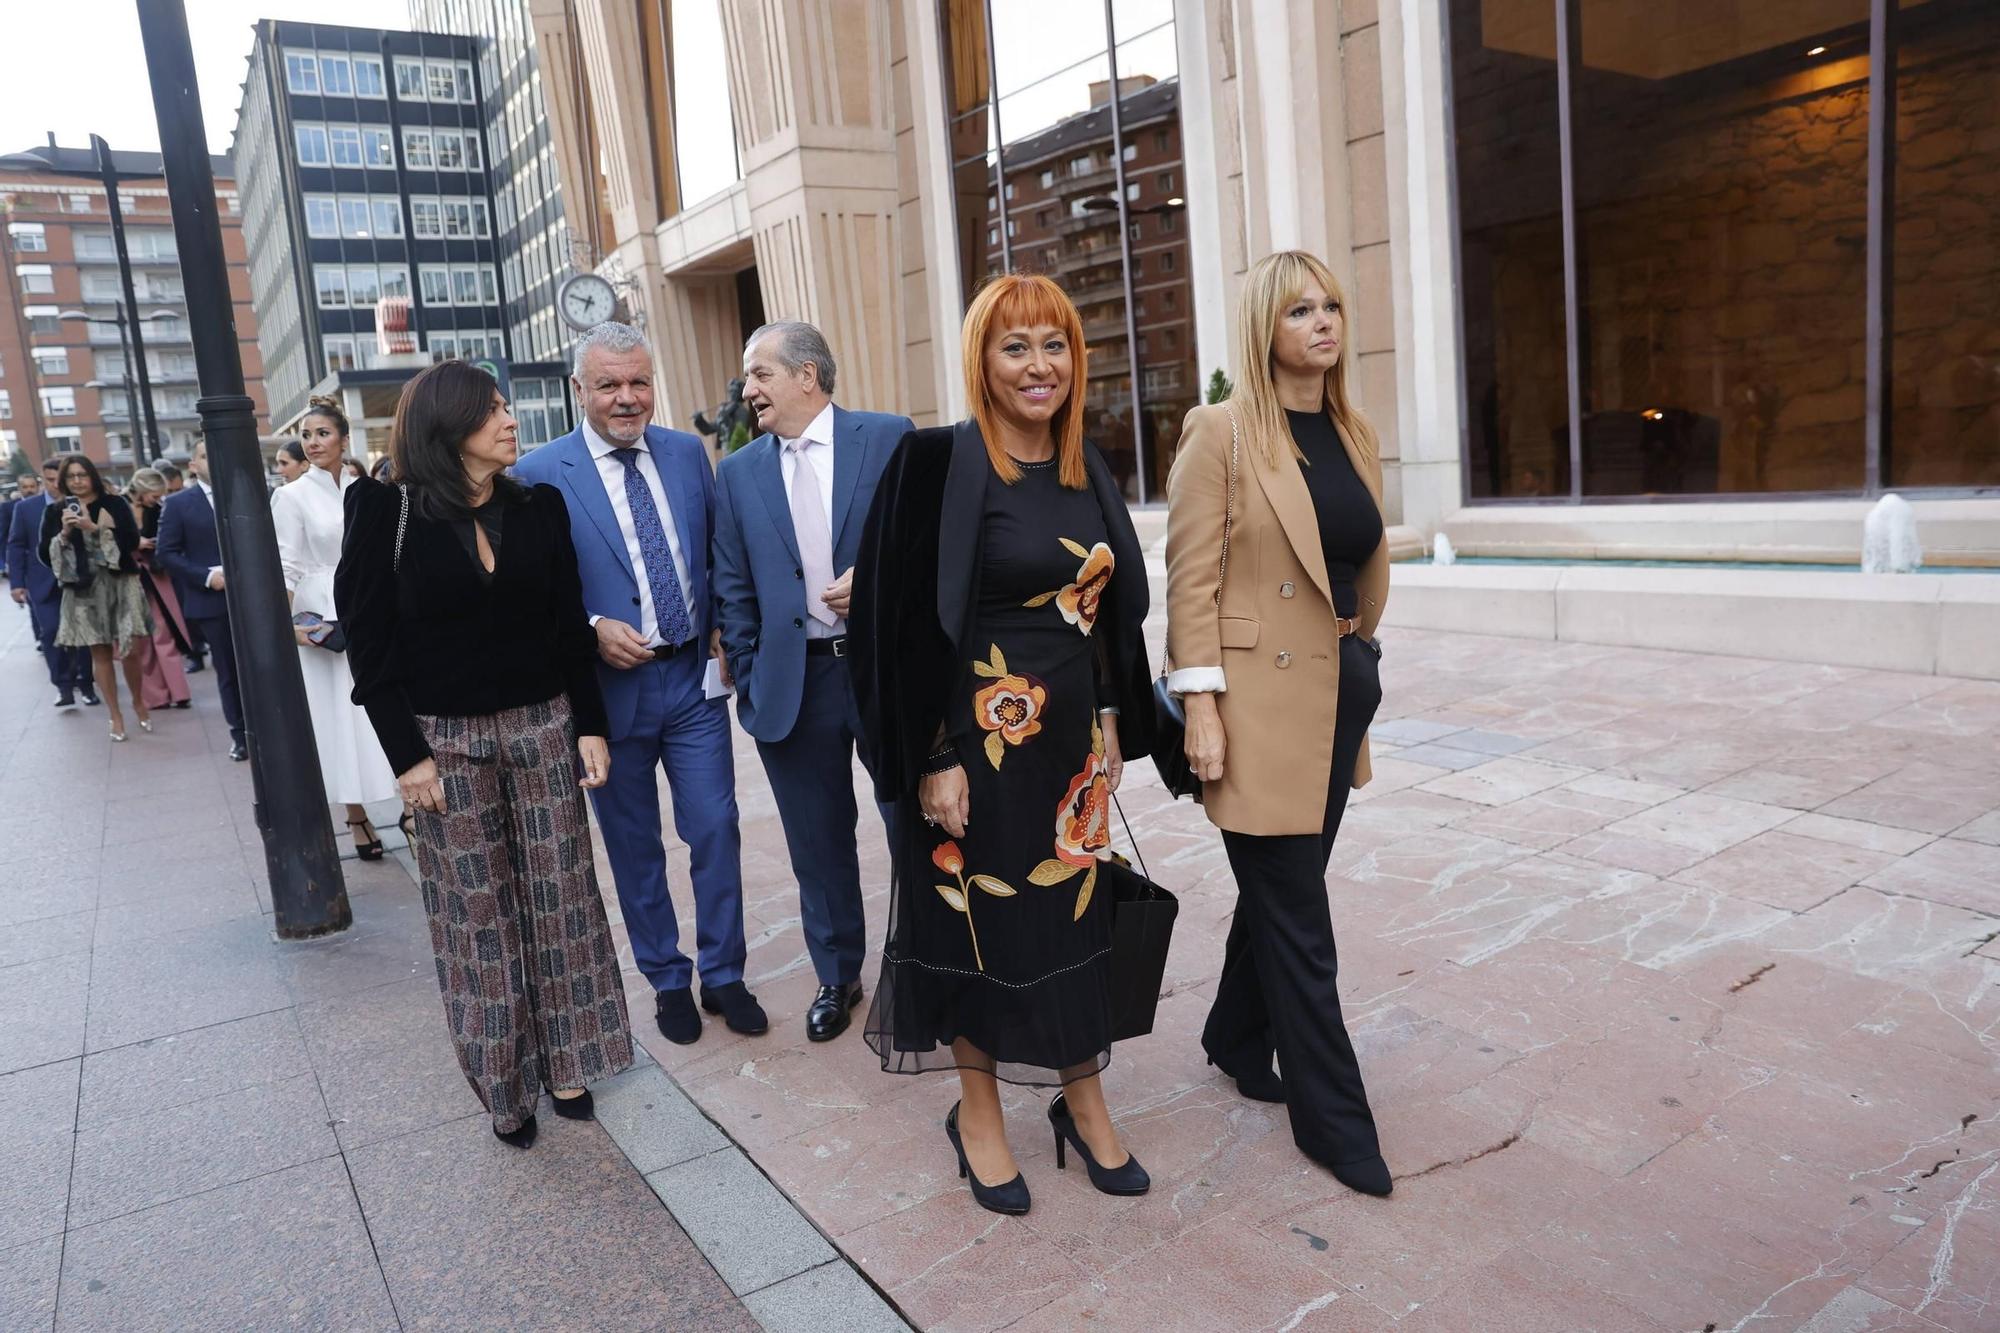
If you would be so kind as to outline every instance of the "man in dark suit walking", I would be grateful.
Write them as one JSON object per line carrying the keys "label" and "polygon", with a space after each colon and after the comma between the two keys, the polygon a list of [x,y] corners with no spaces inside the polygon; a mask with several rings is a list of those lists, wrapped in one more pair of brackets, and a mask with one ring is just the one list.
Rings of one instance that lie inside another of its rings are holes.
{"label": "man in dark suit walking", "polygon": [[187,466],[195,481],[162,502],[157,552],[158,561],[173,575],[186,619],[201,631],[212,657],[220,702],[231,736],[230,759],[240,761],[247,759],[242,713],[216,517],[206,460],[206,443],[198,441]]}
{"label": "man in dark suit walking", "polygon": [[[696,435],[653,426],[653,361],[642,335],[627,325],[606,322],[579,338],[572,384],[585,420],[575,431],[528,454],[513,469],[523,483],[547,483],[562,492],[569,513],[586,611],[598,637],[601,682],[610,724],[611,773],[605,785],[591,793],[637,965],[656,991],[656,1024],[667,1039],[684,1045],[699,1039],[703,1025],[691,991],[695,972],[702,979],[701,1006],[742,1034],[766,1032],[768,1018],[743,981],[746,952],[741,889],[741,843],[727,705],[706,680],[714,618],[709,565],[715,496],[712,468]],[[670,788],[676,830],[689,847],[699,955],[692,963],[683,951],[667,880],[657,781],[663,768]]]}
{"label": "man in dark suit walking", "polygon": [[38,646],[47,663],[51,684],[57,689],[56,708],[73,707],[79,696],[87,704],[98,704],[88,649],[59,647],[55,642],[60,614],[62,590],[40,547],[40,534],[45,508],[57,499],[60,458],[52,457],[42,464],[39,481],[24,477],[21,496],[15,503],[0,534],[5,537],[6,563],[12,599],[27,608]]}
{"label": "man in dark suit walking", "polygon": [[783,320],[756,330],[745,347],[744,401],[766,433],[719,464],[714,579],[726,665],[738,693],[738,720],[755,739],[777,801],[799,890],[802,927],[820,986],[806,1017],[809,1040],[826,1042],[845,1030],[862,992],[865,928],[857,848],[852,762],[861,723],[844,656],[853,570],[876,485],[895,447],[914,424],[904,416],[847,411],[832,402],[837,370],[825,336],[808,323]]}

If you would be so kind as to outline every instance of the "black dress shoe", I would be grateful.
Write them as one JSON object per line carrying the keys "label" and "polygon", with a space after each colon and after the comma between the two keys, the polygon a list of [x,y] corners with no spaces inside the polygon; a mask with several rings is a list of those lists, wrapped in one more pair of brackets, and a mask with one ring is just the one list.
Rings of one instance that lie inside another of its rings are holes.
{"label": "black dress shoe", "polygon": [[71,708],[77,705],[73,690],[64,689],[59,694],[53,706],[57,708]]}
{"label": "black dress shoe", "polygon": [[859,1004],[863,993],[862,983],[856,982],[821,986],[809,1008],[806,1018],[807,1036],[811,1042],[825,1042],[838,1036],[850,1026],[852,1009]]}
{"label": "black dress shoe", "polygon": [[[1281,1105],[1285,1100],[1285,1086],[1281,1077],[1269,1067],[1241,1074],[1231,1076],[1240,1094],[1248,1099]],[[1211,1058],[1208,1063],[1215,1066],[1215,1061]]]}
{"label": "black dress shoe", "polygon": [[691,988],[684,987],[678,989],[658,992],[656,996],[656,1023],[661,1034],[668,1040],[680,1045],[692,1044],[701,1036],[702,1022],[694,1004]]}
{"label": "black dress shoe", "polygon": [[743,982],[737,981],[714,987],[703,986],[700,1005],[706,1012],[722,1015],[730,1030],[746,1035],[761,1035],[769,1030],[768,1016]]}
{"label": "black dress shoe", "polygon": [[205,663],[201,655],[184,655],[183,660],[184,673],[189,674],[200,673],[205,667]]}
{"label": "black dress shoe", "polygon": [[551,1100],[554,1111],[559,1116],[573,1120],[586,1121],[594,1118],[594,1100],[589,1090],[584,1088],[577,1096],[566,1098],[552,1095]]}
{"label": "black dress shoe", "polygon": [[531,1115],[514,1130],[503,1132],[495,1128],[495,1136],[503,1142],[517,1148],[524,1149],[531,1147],[536,1138],[538,1129],[535,1117]]}
{"label": "black dress shoe", "polygon": [[177,710],[185,710],[191,708],[191,701],[183,699],[175,702],[170,706]]}
{"label": "black dress shoe", "polygon": [[80,686],[77,692],[87,706],[101,706],[102,701],[92,686]]}
{"label": "black dress shoe", "polygon": [[1392,1192],[1393,1184],[1389,1169],[1381,1156],[1377,1155],[1349,1162],[1324,1164],[1335,1177],[1350,1188],[1362,1193],[1379,1197],[1386,1197]]}
{"label": "black dress shoe", "polygon": [[957,1156],[960,1179],[967,1180],[976,1203],[987,1210],[1007,1215],[1025,1215],[1031,1207],[1031,1195],[1023,1175],[1018,1172],[1011,1180],[992,1186],[984,1184],[970,1168],[958,1126],[959,1103],[955,1103],[947,1117],[945,1129]]}
{"label": "black dress shoe", "polygon": [[231,746],[229,752],[229,758],[233,761],[239,762],[247,760],[249,756],[245,743],[241,741],[234,741]]}

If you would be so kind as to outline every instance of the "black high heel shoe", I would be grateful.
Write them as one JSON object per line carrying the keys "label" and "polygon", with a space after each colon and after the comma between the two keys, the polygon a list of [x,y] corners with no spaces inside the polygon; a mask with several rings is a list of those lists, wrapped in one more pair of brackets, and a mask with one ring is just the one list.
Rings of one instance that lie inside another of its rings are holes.
{"label": "black high heel shoe", "polygon": [[1065,1094],[1059,1093],[1049,1106],[1048,1114],[1055,1137],[1058,1169],[1066,1169],[1065,1145],[1073,1146],[1084,1159],[1091,1184],[1100,1192],[1121,1196],[1143,1195],[1150,1190],[1150,1176],[1129,1152],[1127,1162],[1115,1168],[1104,1167],[1099,1164],[1078,1131],[1074,1118],[1068,1110]]}
{"label": "black high heel shoe", "polygon": [[984,1185],[970,1168],[958,1127],[959,1103],[955,1102],[945,1121],[946,1133],[957,1155],[960,1179],[966,1179],[976,1202],[985,1209],[1007,1215],[1024,1215],[1030,1210],[1031,1196],[1023,1175],[1018,1172],[1011,1180],[996,1186]]}
{"label": "black high heel shoe", "polygon": [[[384,845],[378,836],[371,841],[365,843],[360,840],[357,832],[352,834],[357,856],[362,861],[378,861],[384,858],[385,852]],[[365,818],[360,821],[346,821],[351,830],[358,830],[369,826],[369,821]]]}
{"label": "black high heel shoe", "polygon": [[583,1089],[577,1096],[567,1098],[556,1096],[551,1089],[551,1100],[553,1109],[558,1116],[572,1120],[583,1121],[594,1119],[594,1099],[588,1089]]}
{"label": "black high heel shoe", "polygon": [[538,1128],[536,1118],[531,1114],[515,1130],[504,1132],[494,1129],[495,1137],[513,1147],[520,1149],[526,1149],[532,1146],[537,1136]]}

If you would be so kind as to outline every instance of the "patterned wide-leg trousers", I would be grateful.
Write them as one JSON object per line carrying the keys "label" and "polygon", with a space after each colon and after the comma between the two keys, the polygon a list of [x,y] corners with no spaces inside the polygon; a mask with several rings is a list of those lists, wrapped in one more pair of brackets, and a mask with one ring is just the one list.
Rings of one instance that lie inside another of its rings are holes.
{"label": "patterned wide-leg trousers", "polygon": [[573,719],[567,699],[561,698],[487,716],[418,718],[439,772],[447,813],[416,812],[416,854],[447,1021],[464,1074],[501,1133],[513,1130],[533,1114],[543,1086],[568,1090],[621,1071],[633,1063],[631,1032],[617,955],[595,874],[585,801],[579,788]]}

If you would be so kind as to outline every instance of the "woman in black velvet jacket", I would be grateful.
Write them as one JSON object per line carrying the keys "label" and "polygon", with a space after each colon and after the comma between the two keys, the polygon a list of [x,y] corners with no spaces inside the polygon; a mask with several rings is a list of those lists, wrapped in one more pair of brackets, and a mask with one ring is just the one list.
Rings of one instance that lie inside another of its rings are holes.
{"label": "woman in black velvet jacket", "polygon": [[608,774],[607,723],[565,502],[553,486],[523,487],[503,473],[517,456],[516,425],[491,375],[462,361],[446,361],[418,375],[405,389],[392,436],[393,484],[358,479],[345,495],[347,526],[334,594],[355,682],[353,701],[366,710],[414,813],[414,843],[447,1019],[466,1077],[492,1116],[495,1135],[520,1148],[532,1144],[540,1092],[549,1088],[557,1114],[580,1120],[593,1114],[586,1083],[626,1069],[634,1058],[619,964],[596,878],[582,788],[600,787]]}
{"label": "woman in black velvet jacket", "polygon": [[1099,892],[1099,854],[1109,844],[1109,807],[1124,761],[1150,753],[1151,699],[1142,629],[1149,598],[1144,559],[1123,497],[1102,456],[1082,439],[1083,341],[1074,306],[1049,278],[1006,274],[978,295],[967,312],[964,342],[972,420],[905,436],[877,488],[856,570],[847,644],[877,798],[894,807],[895,888],[881,974],[865,1033],[889,1072],[957,1069],[963,1096],[945,1126],[978,1203],[997,1212],[1026,1212],[1030,1197],[1008,1148],[996,1081],[1061,1087],[1048,1110],[1059,1148],[1076,1147],[1100,1191],[1143,1194],[1148,1176],[1119,1142],[1097,1075],[1110,1058],[1110,889]]}

